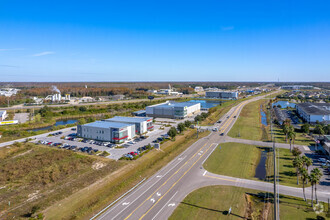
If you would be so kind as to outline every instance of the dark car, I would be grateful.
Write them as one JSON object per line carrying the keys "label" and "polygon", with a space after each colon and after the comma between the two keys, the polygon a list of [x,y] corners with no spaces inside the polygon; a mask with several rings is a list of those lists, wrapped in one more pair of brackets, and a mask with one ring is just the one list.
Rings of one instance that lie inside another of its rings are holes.
{"label": "dark car", "polygon": [[224,136],[224,133],[221,133],[220,136]]}

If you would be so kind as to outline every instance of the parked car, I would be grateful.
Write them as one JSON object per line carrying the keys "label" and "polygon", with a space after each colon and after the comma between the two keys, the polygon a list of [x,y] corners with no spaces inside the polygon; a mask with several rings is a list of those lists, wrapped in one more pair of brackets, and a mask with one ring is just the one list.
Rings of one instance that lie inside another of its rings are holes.
{"label": "parked car", "polygon": [[72,131],[78,130],[75,128],[71,128]]}
{"label": "parked car", "polygon": [[220,136],[224,136],[224,133],[221,133]]}

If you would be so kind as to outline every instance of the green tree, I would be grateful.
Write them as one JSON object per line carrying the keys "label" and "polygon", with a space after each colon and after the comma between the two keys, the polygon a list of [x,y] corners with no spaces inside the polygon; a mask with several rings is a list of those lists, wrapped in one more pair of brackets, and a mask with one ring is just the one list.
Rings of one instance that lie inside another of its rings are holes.
{"label": "green tree", "polygon": [[294,146],[294,141],[296,136],[295,132],[290,130],[287,135],[289,140],[290,140],[290,153],[292,150],[291,148],[292,142]]}
{"label": "green tree", "polygon": [[311,166],[313,161],[312,160],[312,159],[304,155],[303,157],[302,155],[302,159],[304,163],[304,165],[306,166],[307,172],[310,165]]}
{"label": "green tree", "polygon": [[34,120],[37,124],[38,123],[41,121],[41,115],[39,113],[34,116]]}
{"label": "green tree", "polygon": [[191,121],[187,120],[184,122],[185,127],[189,128],[191,125],[192,124]]}
{"label": "green tree", "polygon": [[86,122],[85,118],[80,118],[78,122],[80,125],[86,124]]}
{"label": "green tree", "polygon": [[83,112],[87,111],[87,108],[84,106],[80,106],[79,109],[79,111]]}
{"label": "green tree", "polygon": [[320,181],[321,178],[323,174],[322,173],[318,168],[314,168],[311,172],[311,173],[315,174],[314,182],[315,192],[316,204],[318,204],[317,191],[317,185]]}
{"label": "green tree", "polygon": [[297,157],[298,156],[302,153],[300,149],[297,147],[293,147],[293,148],[292,152],[293,156]]}
{"label": "green tree", "polygon": [[167,134],[173,139],[177,134],[177,131],[175,127],[171,127]]}
{"label": "green tree", "polygon": [[177,128],[180,132],[181,134],[185,129],[185,124],[183,123],[179,123],[177,126]]}
{"label": "green tree", "polygon": [[321,124],[317,124],[315,127],[314,132],[317,134],[324,135],[324,133],[325,133]]}
{"label": "green tree", "polygon": [[299,185],[299,173],[300,169],[303,167],[303,162],[301,158],[302,157],[295,157],[293,161],[293,165],[296,169],[297,181],[297,185]]}
{"label": "green tree", "polygon": [[306,201],[305,190],[305,183],[308,178],[308,171],[304,168],[303,167],[300,171],[301,178],[303,186],[303,191],[304,201]]}
{"label": "green tree", "polygon": [[314,191],[314,185],[316,182],[316,178],[317,178],[315,174],[316,173],[312,173],[311,171],[311,173],[308,177],[309,182],[310,180],[312,190],[311,201],[311,207],[315,206],[314,205],[313,195]]}
{"label": "green tree", "polygon": [[308,134],[309,133],[310,125],[308,123],[304,123],[306,124],[303,124],[301,128],[304,133]]}

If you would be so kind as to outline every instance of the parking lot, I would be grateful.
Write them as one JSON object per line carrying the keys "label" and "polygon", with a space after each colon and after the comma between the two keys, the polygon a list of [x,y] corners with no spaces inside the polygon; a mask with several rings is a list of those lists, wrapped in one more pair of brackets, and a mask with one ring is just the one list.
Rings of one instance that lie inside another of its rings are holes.
{"label": "parking lot", "polygon": [[164,138],[171,126],[175,126],[176,127],[178,123],[184,122],[186,120],[194,120],[195,115],[185,119],[180,120],[170,119],[159,119],[157,118],[154,124],[154,129],[146,134],[144,139],[137,136],[136,139],[126,141],[125,143],[119,144],[112,144],[109,142],[102,142],[95,140],[90,140],[76,137],[76,128],[69,129],[57,131],[52,132],[50,136],[37,138],[34,142],[46,145],[53,147],[63,148],[69,150],[78,151],[91,154],[92,153],[98,155],[105,151],[111,154],[106,158],[117,160],[124,155],[134,155],[140,152],[142,148],[148,145],[154,146],[154,141],[158,139]]}
{"label": "parking lot", "polygon": [[317,154],[315,152],[311,153],[305,153],[305,155],[313,160],[313,165],[308,169],[311,170],[314,168],[316,168],[320,169],[323,174],[323,175],[321,178],[318,188],[322,190],[322,189],[325,190],[330,186],[330,161],[327,156],[321,154]]}

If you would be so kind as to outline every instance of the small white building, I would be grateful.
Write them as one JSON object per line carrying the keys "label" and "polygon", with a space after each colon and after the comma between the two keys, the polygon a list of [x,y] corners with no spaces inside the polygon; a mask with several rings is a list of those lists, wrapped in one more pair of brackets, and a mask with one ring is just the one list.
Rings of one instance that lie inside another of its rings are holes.
{"label": "small white building", "polygon": [[146,115],[149,117],[169,118],[182,119],[183,119],[196,113],[200,111],[201,107],[201,103],[183,102],[179,103],[175,102],[171,102],[167,101],[167,102],[146,107]]}
{"label": "small white building", "polygon": [[0,121],[2,121],[6,119],[7,115],[7,114],[6,110],[1,110],[0,113]]}

